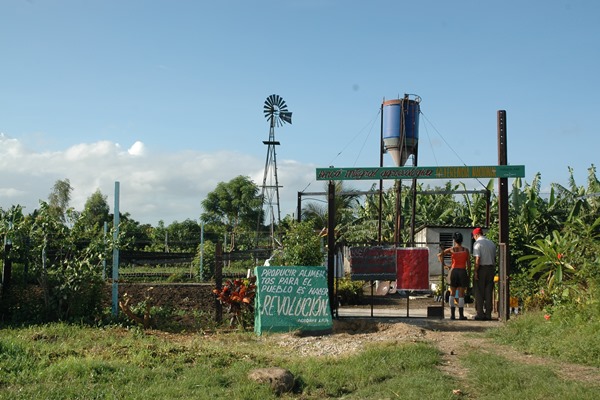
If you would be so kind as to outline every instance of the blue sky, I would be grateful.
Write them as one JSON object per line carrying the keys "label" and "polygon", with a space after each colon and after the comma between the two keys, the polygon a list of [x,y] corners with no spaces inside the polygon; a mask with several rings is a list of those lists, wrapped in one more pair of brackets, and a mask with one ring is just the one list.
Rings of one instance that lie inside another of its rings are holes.
{"label": "blue sky", "polygon": [[[293,114],[293,124],[276,129],[278,173],[282,215],[293,214],[298,190],[323,191],[323,183],[314,180],[315,167],[377,166],[379,162],[379,110],[383,99],[393,99],[408,93],[422,97],[419,154],[420,166],[497,165],[497,110],[507,110],[508,163],[525,166],[527,183],[540,171],[545,190],[554,182],[566,184],[572,166],[577,184],[586,185],[587,169],[598,162],[600,116],[597,110],[600,87],[600,2],[594,1],[392,1],[269,1],[5,0],[0,6],[0,208],[22,203],[29,213],[47,198],[56,179],[69,179],[74,189],[72,204],[78,210],[96,189],[100,189],[111,205],[115,180],[121,184],[121,209],[143,223],[199,218],[201,200],[219,183],[243,174],[262,184],[269,128],[263,114],[264,99],[274,93],[284,98]],[[386,154],[385,165],[393,165]]]}

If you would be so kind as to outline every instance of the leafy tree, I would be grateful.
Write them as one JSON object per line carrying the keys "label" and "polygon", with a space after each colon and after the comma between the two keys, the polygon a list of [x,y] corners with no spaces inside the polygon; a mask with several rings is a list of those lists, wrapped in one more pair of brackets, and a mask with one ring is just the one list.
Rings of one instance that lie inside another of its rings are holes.
{"label": "leafy tree", "polygon": [[74,225],[73,226],[74,234],[79,236],[80,239],[90,239],[94,237],[101,236],[103,233],[105,222],[111,222],[110,212],[110,208],[107,202],[107,196],[103,195],[98,188],[87,200],[84,206],[84,209]]}
{"label": "leafy tree", "polygon": [[[152,243],[151,237],[153,229],[150,224],[142,224],[131,217],[130,213],[126,212],[127,213],[120,213],[119,220],[119,245],[121,249],[128,250],[147,250],[148,245]],[[110,214],[110,220],[113,220],[114,214]]]}
{"label": "leafy tree", "polygon": [[149,232],[150,241],[146,246],[145,250],[150,251],[166,251],[167,249],[168,231],[166,226],[163,220],[159,220],[157,226],[153,227]]}
{"label": "leafy tree", "polygon": [[173,251],[194,252],[197,246],[200,241],[201,231],[201,227],[195,220],[187,219],[182,222],[175,221],[170,224],[167,229],[168,236],[169,250]]}
{"label": "leafy tree", "polygon": [[68,209],[71,198],[71,193],[73,189],[70,184],[69,178],[62,180],[57,180],[54,185],[52,191],[49,195],[48,199],[48,203],[50,212],[54,213],[56,217],[60,219],[62,222],[66,222],[67,218],[66,214]]}
{"label": "leafy tree", "polygon": [[213,230],[225,232],[230,235],[230,250],[236,249],[236,237],[245,231],[253,232],[256,228],[256,224],[262,212],[261,198],[258,194],[259,188],[247,177],[243,176],[239,176],[226,183],[222,182],[202,201],[202,205],[205,212],[201,216],[201,221],[205,222]]}
{"label": "leafy tree", "polygon": [[301,221],[303,222],[292,221],[290,230],[284,236],[282,249],[274,255],[271,265],[302,266],[313,266],[322,265],[324,260],[321,238],[318,233],[314,228],[311,221]]}
{"label": "leafy tree", "polygon": [[[204,251],[202,255],[202,244],[198,244],[195,257],[192,265],[195,269],[201,273],[200,280],[205,281],[213,278],[215,273],[215,263],[216,247],[214,243],[210,241],[204,240]],[[202,263],[202,270],[199,269]]]}
{"label": "leafy tree", "polygon": [[51,206],[47,203],[42,202],[34,217],[22,223],[28,227],[31,244],[30,258],[31,256],[32,273],[37,279],[44,293],[44,305],[45,313],[43,320],[48,321],[56,319],[66,320],[87,319],[99,314],[102,305],[101,298],[101,262],[104,252],[103,244],[99,240],[92,243],[82,250],[78,249],[77,243],[78,237],[72,234],[68,227],[64,225]]}
{"label": "leafy tree", "polygon": [[[5,211],[0,208],[0,255],[1,259],[10,255],[10,259],[15,263],[20,262],[27,265],[28,247],[28,232],[23,223],[27,219],[23,213],[23,208],[19,205],[13,205],[10,209]],[[12,243],[8,254],[4,253],[7,249],[2,244]],[[17,277],[12,270],[17,266],[14,263],[11,271],[14,281]]]}

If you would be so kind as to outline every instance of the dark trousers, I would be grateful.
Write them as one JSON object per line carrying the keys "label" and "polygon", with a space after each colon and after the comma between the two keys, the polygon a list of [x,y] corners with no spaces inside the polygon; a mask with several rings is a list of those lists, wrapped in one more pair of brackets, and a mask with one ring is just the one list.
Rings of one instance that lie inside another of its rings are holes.
{"label": "dark trousers", "polygon": [[495,266],[484,266],[480,265],[478,271],[478,279],[475,285],[475,289],[476,312],[478,317],[484,317],[490,319],[493,311],[493,299],[492,301],[494,285]]}

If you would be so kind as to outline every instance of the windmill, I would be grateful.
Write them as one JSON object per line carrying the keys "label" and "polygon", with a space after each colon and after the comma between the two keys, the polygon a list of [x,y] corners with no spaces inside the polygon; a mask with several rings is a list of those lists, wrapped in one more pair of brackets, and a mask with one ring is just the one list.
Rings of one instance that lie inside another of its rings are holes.
{"label": "windmill", "polygon": [[[292,124],[292,112],[288,111],[287,106],[283,98],[276,94],[272,94],[264,101],[264,113],[265,117],[269,122],[269,141],[262,141],[267,147],[267,152],[261,194],[261,201],[267,212],[263,215],[270,217],[268,221],[271,227],[271,244],[274,248],[274,229],[275,221],[279,223],[281,219],[280,215],[279,196],[279,186],[277,174],[276,153],[275,146],[281,144],[275,138],[275,127],[279,127],[286,123]],[[259,234],[261,223],[261,216],[258,217],[256,243],[258,245]],[[274,208],[278,211],[276,215]],[[275,220],[275,214],[277,219]]]}

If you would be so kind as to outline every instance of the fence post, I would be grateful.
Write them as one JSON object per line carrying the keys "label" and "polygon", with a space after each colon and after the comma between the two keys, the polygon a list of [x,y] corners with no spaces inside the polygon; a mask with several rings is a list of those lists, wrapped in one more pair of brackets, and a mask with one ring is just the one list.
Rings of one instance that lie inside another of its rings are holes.
{"label": "fence post", "polygon": [[[219,242],[216,244],[215,255],[215,279],[216,289],[221,290],[222,288],[222,282],[223,278],[222,274],[223,266],[223,244]],[[222,305],[219,300],[215,297],[215,303],[216,311],[215,318],[216,322],[221,322],[223,314]]]}
{"label": "fence post", "polygon": [[200,281],[204,281],[204,223],[201,223],[201,229],[200,250],[200,262],[199,275]]}
{"label": "fence post", "polygon": [[114,228],[113,237],[113,258],[112,281],[112,315],[116,317],[119,309],[118,302],[119,261],[119,235],[120,213],[119,203],[120,191],[120,184],[117,180],[115,183],[113,224]]}
{"label": "fence post", "polygon": [[498,315],[500,320],[507,321],[510,317],[510,305],[509,276],[508,272],[509,268],[508,263],[507,245],[504,243],[499,243],[499,271],[498,278],[499,276],[498,285]]}

